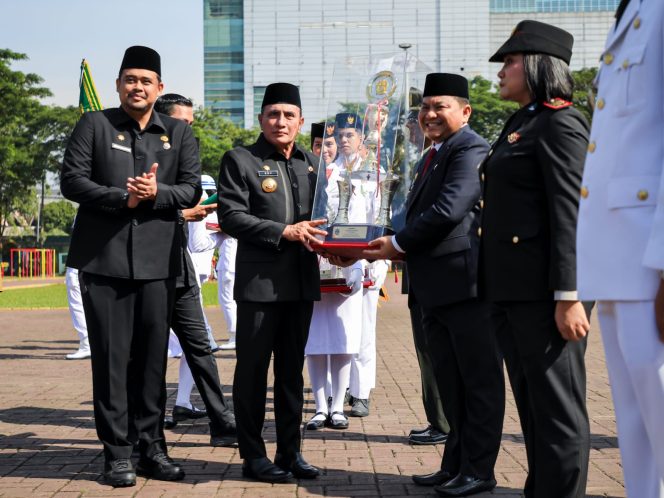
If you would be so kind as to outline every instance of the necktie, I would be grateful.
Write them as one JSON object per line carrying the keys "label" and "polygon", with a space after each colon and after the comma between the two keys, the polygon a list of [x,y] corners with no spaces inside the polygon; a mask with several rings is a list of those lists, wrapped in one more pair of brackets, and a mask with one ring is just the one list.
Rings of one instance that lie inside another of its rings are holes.
{"label": "necktie", "polygon": [[616,21],[616,26],[618,25],[623,14],[629,2],[629,0],[621,0],[621,1],[618,7],[615,15]]}
{"label": "necktie", "polygon": [[421,177],[425,177],[424,176],[429,166],[437,152],[437,151],[432,145],[431,147],[424,163],[422,170]]}

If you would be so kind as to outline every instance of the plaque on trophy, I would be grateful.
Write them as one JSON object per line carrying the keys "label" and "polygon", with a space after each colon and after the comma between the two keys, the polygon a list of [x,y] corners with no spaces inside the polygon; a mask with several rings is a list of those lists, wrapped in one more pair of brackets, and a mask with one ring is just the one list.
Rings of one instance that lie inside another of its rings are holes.
{"label": "plaque on trophy", "polygon": [[[326,219],[326,224],[320,227],[328,232],[320,247],[321,252],[357,259],[372,239],[393,233],[403,227],[405,217],[394,213],[405,213],[405,203],[413,169],[422,151],[423,142],[415,143],[410,140],[406,117],[412,112],[410,94],[423,86],[425,76],[431,70],[409,53],[403,52],[392,56],[378,56],[345,59],[335,64],[334,75],[330,82],[328,111],[323,138],[332,145],[321,157],[317,180],[312,219]],[[335,144],[334,157],[330,154]]]}

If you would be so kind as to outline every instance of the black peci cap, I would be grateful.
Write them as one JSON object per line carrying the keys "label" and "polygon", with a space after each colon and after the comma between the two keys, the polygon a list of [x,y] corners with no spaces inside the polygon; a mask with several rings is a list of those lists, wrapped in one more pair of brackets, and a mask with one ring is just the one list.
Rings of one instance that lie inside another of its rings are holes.
{"label": "black peci cap", "polygon": [[436,96],[442,96],[444,95],[469,99],[468,80],[464,77],[460,75],[449,73],[429,73],[426,77],[423,93],[423,97]]}
{"label": "black peci cap", "polygon": [[132,46],[126,49],[120,68],[120,73],[125,69],[143,69],[153,71],[161,77],[161,68],[160,55],[154,50],[148,47],[142,46]]}
{"label": "black peci cap", "polygon": [[313,148],[313,145],[316,138],[321,138],[322,140],[324,133],[324,123],[320,122],[321,123],[312,123],[311,125],[310,142],[311,147]]}
{"label": "black peci cap", "polygon": [[537,21],[529,20],[519,22],[510,37],[489,60],[491,62],[502,62],[505,55],[513,53],[544,54],[550,55],[560,59],[569,64],[572,54],[572,50],[574,39],[572,35],[566,31],[555,26]]}
{"label": "black peci cap", "polygon": [[282,103],[294,105],[301,109],[301,101],[298,87],[289,83],[278,82],[270,84],[266,88],[261,107],[262,108],[268,105]]}
{"label": "black peci cap", "polygon": [[335,119],[336,130],[341,129],[352,128],[362,130],[362,123],[361,119],[358,114],[345,112],[336,114]]}
{"label": "black peci cap", "polygon": [[312,142],[314,138],[322,138],[325,130],[323,121],[318,123],[312,123],[311,126],[311,136]]}

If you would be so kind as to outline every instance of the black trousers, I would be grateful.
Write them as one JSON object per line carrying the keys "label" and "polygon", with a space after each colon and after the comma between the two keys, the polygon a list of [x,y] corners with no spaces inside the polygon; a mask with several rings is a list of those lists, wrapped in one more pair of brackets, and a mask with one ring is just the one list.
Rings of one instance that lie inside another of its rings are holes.
{"label": "black trousers", "polygon": [[415,349],[421,375],[422,393],[422,397],[424,408],[428,423],[441,432],[448,433],[450,429],[449,424],[445,416],[443,405],[437,383],[432,362],[431,355],[432,351],[428,348],[426,338],[422,324],[422,311],[419,305],[414,303],[410,303],[409,308]]}
{"label": "black trousers", "polygon": [[[587,341],[568,342],[563,339],[556,326],[554,317],[555,301],[537,302],[510,302],[493,303],[491,318],[504,358],[518,410],[526,448],[529,471],[524,490],[526,498],[581,498],[585,496],[590,444],[588,415],[586,409],[586,375],[584,358]],[[586,312],[590,317],[590,306],[586,306]]]}
{"label": "black trousers", "polygon": [[486,479],[493,477],[495,464],[500,447],[504,412],[505,392],[503,372],[497,345],[489,323],[489,304],[474,299],[448,305],[423,310],[423,326],[445,412],[450,425],[450,433],[444,449],[441,468],[453,475],[460,474]]}
{"label": "black trousers", "polygon": [[148,456],[165,450],[163,427],[163,413],[165,409],[165,373],[170,313],[175,293],[175,279],[159,280],[138,280],[114,278],[81,272],[79,278],[91,349],[94,412],[98,438],[103,442],[105,459],[130,458],[134,443],[138,442],[141,454]]}
{"label": "black trousers", "polygon": [[177,336],[197,387],[205,405],[210,422],[210,435],[221,435],[228,423],[234,420],[233,412],[229,407],[223,394],[216,362],[210,348],[200,297],[200,288],[196,285],[177,288],[175,302],[173,310],[171,327]]}
{"label": "black trousers", "polygon": [[233,388],[233,396],[238,435],[239,448],[241,457],[247,459],[266,457],[266,451],[262,433],[266,410],[267,376],[271,356],[274,352],[274,406],[277,437],[277,453],[288,456],[300,451],[300,426],[302,421],[304,349],[307,341],[314,303],[309,301],[267,303],[237,302],[236,365]]}

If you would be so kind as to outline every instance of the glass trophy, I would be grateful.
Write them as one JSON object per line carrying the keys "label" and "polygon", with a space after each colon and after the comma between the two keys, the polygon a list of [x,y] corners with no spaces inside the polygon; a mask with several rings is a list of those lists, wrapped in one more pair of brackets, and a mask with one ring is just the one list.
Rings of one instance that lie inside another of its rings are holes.
{"label": "glass trophy", "polygon": [[347,58],[335,64],[331,86],[323,142],[334,140],[336,151],[321,154],[313,208],[312,219],[326,219],[326,224],[320,227],[329,233],[321,243],[321,251],[344,257],[360,258],[371,240],[397,232],[405,224],[406,200],[415,167],[423,151],[424,139],[416,120],[413,127],[412,116],[416,115],[426,74],[432,71],[414,56],[406,51],[397,54]]}

